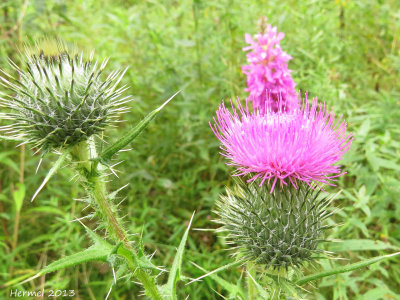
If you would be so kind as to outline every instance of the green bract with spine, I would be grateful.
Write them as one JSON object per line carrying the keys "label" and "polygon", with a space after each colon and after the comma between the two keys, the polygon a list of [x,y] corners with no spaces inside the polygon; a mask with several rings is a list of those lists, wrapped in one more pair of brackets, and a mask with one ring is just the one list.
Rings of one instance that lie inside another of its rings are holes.
{"label": "green bract with spine", "polygon": [[290,185],[286,186],[282,189],[275,189],[272,194],[267,184],[260,186],[254,183],[247,184],[238,178],[233,189],[227,188],[227,195],[221,196],[217,204],[218,223],[222,224],[220,231],[226,232],[228,243],[234,245],[238,255],[243,256],[245,260],[252,261],[257,264],[265,265],[267,267],[278,268],[299,267],[305,262],[313,259],[314,255],[323,251],[317,248],[318,244],[323,241],[324,231],[331,227],[324,224],[324,220],[333,213],[326,209],[332,199],[312,189],[306,183],[300,183],[297,189]]}
{"label": "green bract with spine", "polygon": [[27,54],[26,59],[27,64],[26,71],[11,63],[18,74],[18,78],[13,80],[4,77],[12,77],[8,75],[1,78],[4,85],[11,89],[15,95],[4,97],[1,101],[2,106],[10,108],[10,112],[4,114],[4,117],[14,121],[8,130],[18,138],[46,152],[54,148],[67,147],[75,145],[93,135],[101,133],[109,123],[115,122],[117,115],[127,109],[122,105],[131,99],[121,96],[126,87],[116,88],[125,72],[115,71],[111,73],[103,81],[102,73],[107,62],[106,60],[100,65],[90,59],[85,59],[83,54],[78,54],[71,57],[67,52],[61,52],[55,55],[45,55],[42,50],[41,55],[33,55]]}

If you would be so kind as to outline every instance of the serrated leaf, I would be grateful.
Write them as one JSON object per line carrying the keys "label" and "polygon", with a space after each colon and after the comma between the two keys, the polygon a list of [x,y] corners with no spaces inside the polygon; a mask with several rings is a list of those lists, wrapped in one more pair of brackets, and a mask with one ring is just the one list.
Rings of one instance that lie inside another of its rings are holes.
{"label": "serrated leaf", "polygon": [[16,184],[17,190],[16,188],[13,192],[13,197],[15,205],[16,211],[20,211],[22,207],[24,198],[25,198],[25,191],[26,193],[25,185],[22,183],[18,183]]}
{"label": "serrated leaf", "polygon": [[176,291],[176,287],[177,283],[181,277],[181,271],[183,256],[188,235],[193,220],[194,214],[193,213],[188,226],[182,238],[176,253],[169,275],[167,283],[161,288],[164,295],[167,299],[171,299],[176,300],[177,298]]}
{"label": "serrated leaf", "polygon": [[166,101],[159,107],[150,113],[138,124],[125,135],[120,139],[106,149],[99,155],[98,160],[106,165],[116,153],[131,143],[148,125],[155,117],[165,106],[169,102],[181,91],[178,91]]}
{"label": "serrated leaf", "polygon": [[352,251],[358,251],[379,250],[383,250],[387,249],[400,250],[400,248],[390,244],[382,241],[377,240],[377,241],[366,239],[349,239],[351,240],[346,240],[335,242],[329,243],[328,250],[333,252]]}
{"label": "serrated leaf", "polygon": [[66,158],[69,153],[69,150],[65,150],[60,156],[54,164],[53,166],[48,172],[45,178],[42,183],[36,191],[32,197],[31,201],[33,201],[46,184],[50,179],[62,165]]}
{"label": "serrated leaf", "polygon": [[383,260],[396,256],[400,254],[400,252],[397,252],[392,254],[380,256],[369,259],[368,259],[355,263],[344,266],[339,267],[329,270],[318,273],[312,274],[304,277],[296,281],[295,283],[299,285],[305,284],[305,283],[325,277],[342,273],[353,271],[370,265]]}

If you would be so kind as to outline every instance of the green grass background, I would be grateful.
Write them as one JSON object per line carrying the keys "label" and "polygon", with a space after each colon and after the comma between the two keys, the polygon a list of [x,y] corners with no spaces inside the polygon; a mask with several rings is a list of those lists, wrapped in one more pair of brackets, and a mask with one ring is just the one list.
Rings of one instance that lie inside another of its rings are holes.
{"label": "green grass background", "polygon": [[[355,1],[241,1],[235,0],[155,1],[107,1],[85,0],[77,1],[15,0],[0,2],[0,66],[8,72],[7,56],[18,61],[17,50],[23,42],[30,42],[43,36],[60,37],[86,51],[93,49],[99,59],[111,57],[108,69],[130,67],[122,83],[129,85],[134,100],[120,127],[106,132],[111,142],[178,90],[183,90],[133,144],[133,150],[120,155],[119,176],[111,185],[115,188],[129,184],[123,195],[126,199],[120,209],[131,232],[141,233],[149,254],[156,250],[154,260],[158,265],[170,266],[177,247],[191,215],[196,210],[193,228],[215,229],[213,207],[218,196],[230,182],[229,174],[231,170],[219,154],[218,142],[208,126],[220,101],[238,96],[244,99],[246,80],[240,69],[245,62],[244,33],[256,34],[258,19],[264,15],[286,35],[281,47],[294,57],[289,65],[299,89],[326,102],[339,115],[344,115],[355,137],[353,145],[342,163],[347,173],[331,191],[344,190],[333,204],[341,209],[331,221],[338,224],[331,232],[331,239],[351,239],[352,250],[338,248],[337,256],[354,261],[394,251],[400,244],[400,2],[363,0]],[[47,156],[37,174],[35,169],[40,157],[27,147],[24,166],[20,162],[21,151],[14,142],[0,142],[0,285],[24,274],[30,273],[59,258],[79,251],[89,245],[82,226],[70,220],[84,216],[83,204],[73,200],[83,193],[71,179],[73,173],[65,168],[56,175],[32,204],[29,200],[55,159],[54,155]],[[400,299],[400,260],[396,258],[356,272],[328,277],[307,287],[306,299]],[[107,265],[92,263],[51,274],[18,287],[22,290],[47,289],[75,289],[81,299],[104,299],[113,275]],[[195,278],[203,274],[191,262],[211,270],[232,261],[222,239],[212,232],[191,230],[184,260],[184,275]],[[210,278],[187,286],[180,285],[180,299],[220,299],[227,293]],[[140,299],[140,286],[121,280],[113,290],[110,299]],[[17,231],[15,210],[12,194],[17,182],[22,178],[27,190]],[[242,269],[233,269],[220,274],[229,281],[235,283],[242,277]],[[316,268],[327,268],[348,262],[322,260]],[[359,239],[379,240],[388,247],[370,247]],[[0,287],[0,299],[7,298],[10,289]],[[13,238],[15,229],[18,241]]]}

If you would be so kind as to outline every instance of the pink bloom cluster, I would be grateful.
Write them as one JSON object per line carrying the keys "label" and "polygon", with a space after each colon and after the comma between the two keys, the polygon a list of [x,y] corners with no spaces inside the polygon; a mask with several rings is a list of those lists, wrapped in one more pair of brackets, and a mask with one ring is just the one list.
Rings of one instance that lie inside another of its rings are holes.
{"label": "pink bloom cluster", "polygon": [[272,182],[271,193],[279,179],[281,187],[290,183],[297,188],[297,180],[303,181],[310,185],[314,181],[331,185],[330,181],[344,174],[336,163],[341,159],[352,143],[352,136],[346,133],[346,123],[341,117],[335,121],[335,115],[323,104],[318,104],[318,100],[314,98],[310,107],[306,95],[299,108],[289,113],[280,109],[276,112],[269,109],[262,113],[257,109],[249,110],[247,101],[244,108],[238,99],[236,110],[231,100],[232,112],[222,103],[216,113],[214,120],[214,125],[210,125],[214,133],[222,143],[223,155],[231,161],[227,164],[238,167],[236,176],[251,174],[249,181],[260,179],[262,185],[266,180]]}
{"label": "pink bloom cluster", "polygon": [[[265,32],[256,34],[254,41],[250,34],[245,34],[245,42],[250,45],[242,49],[245,51],[252,50],[246,56],[249,64],[242,67],[242,71],[247,77],[247,82],[248,88],[245,90],[250,93],[249,100],[253,102],[253,107],[263,110],[266,101],[271,101],[268,105],[276,111],[279,110],[291,111],[298,106],[298,97],[295,88],[296,85],[291,76],[292,71],[288,69],[288,62],[292,57],[282,50],[280,46],[280,42],[284,37],[284,33],[277,32],[277,28],[267,24]],[[279,104],[283,107],[278,107]]]}

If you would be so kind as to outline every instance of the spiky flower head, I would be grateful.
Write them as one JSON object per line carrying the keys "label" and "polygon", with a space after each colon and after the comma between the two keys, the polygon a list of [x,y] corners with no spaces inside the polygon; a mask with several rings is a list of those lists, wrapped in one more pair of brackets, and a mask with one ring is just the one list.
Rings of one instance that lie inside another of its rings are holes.
{"label": "spiky flower head", "polygon": [[245,51],[250,51],[247,55],[248,65],[244,65],[242,68],[243,73],[247,76],[247,86],[246,91],[250,92],[249,98],[252,102],[254,107],[262,110],[265,106],[265,102],[270,102],[268,105],[276,111],[280,109],[291,111],[295,109],[298,104],[297,93],[295,89],[296,85],[291,75],[292,71],[288,69],[288,62],[292,57],[281,49],[280,42],[284,37],[284,33],[278,32],[276,27],[273,27],[269,24],[262,24],[262,32],[258,33],[253,37],[249,34],[245,34],[245,42],[250,45],[242,49]]}
{"label": "spiky flower head", "polygon": [[14,95],[1,98],[1,106],[9,108],[9,112],[4,113],[4,117],[13,121],[12,125],[8,127],[12,134],[39,149],[46,151],[56,148],[73,146],[93,135],[101,133],[109,124],[115,121],[119,114],[125,110],[123,104],[131,99],[121,96],[126,87],[116,88],[125,72],[117,71],[111,72],[104,80],[102,74],[108,60],[100,64],[90,58],[86,59],[83,53],[70,55],[68,48],[61,44],[51,47],[47,43],[45,49],[34,55],[35,50],[27,50],[25,56],[26,68],[20,68],[14,62],[10,62],[18,76],[14,79],[8,73],[1,77],[2,84],[12,91]]}
{"label": "spiky flower head", "polygon": [[281,187],[289,183],[297,187],[297,181],[305,181],[308,185],[312,182],[328,184],[336,177],[344,174],[336,163],[341,159],[352,143],[352,138],[350,134],[346,134],[346,123],[341,117],[336,120],[333,112],[329,112],[325,104],[318,104],[318,100],[314,98],[310,107],[306,95],[301,107],[290,113],[281,111],[275,112],[270,109],[263,113],[256,109],[251,112],[247,104],[244,108],[238,98],[236,110],[231,100],[232,112],[222,103],[216,113],[214,124],[210,125],[214,133],[222,143],[222,155],[229,159],[229,164],[237,167],[236,175],[242,175],[251,174],[249,181],[260,179],[260,184],[272,181],[271,188],[271,193],[279,179]]}
{"label": "spiky flower head", "polygon": [[310,188],[304,183],[300,184],[296,190],[292,185],[283,191],[275,191],[270,195],[267,185],[259,186],[253,183],[247,184],[239,178],[232,190],[227,188],[226,192],[217,203],[218,223],[222,224],[220,231],[226,233],[228,243],[238,250],[236,254],[243,260],[252,261],[263,266],[277,268],[300,267],[304,262],[312,260],[321,250],[317,248],[318,244],[323,241],[326,229],[331,228],[323,221],[333,213],[326,209],[332,199],[327,196]]}

